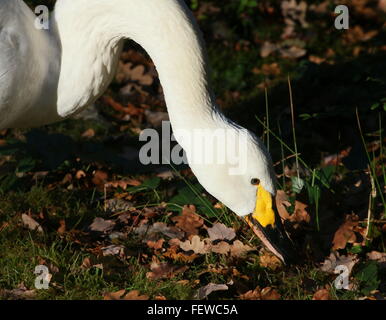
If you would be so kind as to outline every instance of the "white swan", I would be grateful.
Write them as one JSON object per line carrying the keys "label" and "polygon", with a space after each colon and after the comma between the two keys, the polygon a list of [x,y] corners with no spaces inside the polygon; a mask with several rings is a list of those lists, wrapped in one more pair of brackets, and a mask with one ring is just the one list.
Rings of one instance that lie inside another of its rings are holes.
{"label": "white swan", "polygon": [[[260,139],[228,120],[218,111],[209,85],[206,55],[201,34],[193,16],[183,0],[58,0],[51,16],[48,30],[40,30],[35,27],[36,17],[22,0],[0,0],[0,128],[33,127],[62,120],[80,111],[96,100],[106,89],[114,75],[124,39],[133,39],[145,49],[155,63],[163,89],[173,131],[184,130],[191,133],[200,128],[210,133],[223,129],[242,139],[238,142],[245,151],[237,159],[246,165],[241,174],[230,174],[231,164],[228,160],[223,163],[210,165],[193,161],[194,157],[203,150],[183,136],[177,137],[177,141],[185,150],[191,169],[205,189],[239,216],[245,217],[267,246],[283,261],[289,261],[295,253],[282,225],[280,218],[274,209],[275,177],[269,155]],[[227,148],[225,143],[220,148]]]}

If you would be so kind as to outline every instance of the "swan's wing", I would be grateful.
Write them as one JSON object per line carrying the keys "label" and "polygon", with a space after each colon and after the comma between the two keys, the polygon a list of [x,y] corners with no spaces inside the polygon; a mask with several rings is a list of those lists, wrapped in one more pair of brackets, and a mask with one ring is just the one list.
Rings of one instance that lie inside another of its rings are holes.
{"label": "swan's wing", "polygon": [[40,30],[35,27],[35,22],[37,18],[27,5],[21,0],[0,0],[0,125],[0,129],[11,127],[27,127],[40,125],[55,121],[57,117],[56,108],[56,94],[57,84],[55,80],[58,76],[60,63],[58,59],[59,51],[57,44],[49,30]]}
{"label": "swan's wing", "polygon": [[31,38],[28,32],[28,24],[30,23],[32,13],[26,5],[19,0],[1,0],[0,3],[0,115],[0,129],[10,126],[15,120],[26,105],[32,92],[29,90],[33,84],[32,79],[28,76],[30,65],[28,54],[31,54]]}

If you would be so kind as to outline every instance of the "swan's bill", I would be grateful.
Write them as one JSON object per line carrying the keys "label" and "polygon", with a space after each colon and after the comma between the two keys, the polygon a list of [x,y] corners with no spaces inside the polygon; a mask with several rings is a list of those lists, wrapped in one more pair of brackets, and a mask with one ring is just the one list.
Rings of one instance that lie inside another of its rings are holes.
{"label": "swan's bill", "polygon": [[245,218],[247,222],[254,232],[269,250],[275,254],[283,263],[288,264],[295,263],[298,259],[298,255],[292,242],[285,231],[279,215],[273,205],[274,204],[273,197],[269,192],[265,190],[261,184],[257,185],[256,203],[254,212],[247,216]]}

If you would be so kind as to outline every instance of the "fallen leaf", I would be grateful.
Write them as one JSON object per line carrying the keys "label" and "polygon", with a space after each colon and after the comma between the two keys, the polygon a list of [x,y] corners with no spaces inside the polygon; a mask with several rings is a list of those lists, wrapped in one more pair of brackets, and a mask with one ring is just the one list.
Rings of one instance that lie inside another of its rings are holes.
{"label": "fallen leaf", "polygon": [[146,295],[140,295],[140,292],[137,290],[133,290],[127,293],[126,294],[126,290],[118,290],[120,291],[110,293],[106,293],[104,296],[104,300],[147,300],[150,298]]}
{"label": "fallen leaf", "polygon": [[197,254],[205,254],[209,252],[209,246],[203,241],[201,241],[199,236],[195,235],[196,236],[193,236],[191,240],[187,240],[183,242],[180,242],[180,248],[184,250],[185,251],[192,251]]}
{"label": "fallen leaf", "polygon": [[125,179],[123,180],[112,181],[105,183],[106,187],[112,188],[116,188],[120,187],[121,189],[126,190],[127,188],[127,186],[139,186],[143,183],[141,181],[134,179]]}
{"label": "fallen leaf", "polygon": [[280,67],[278,63],[274,63],[270,64],[263,64],[261,68],[262,73],[267,76],[275,76],[280,75],[281,71]]}
{"label": "fallen leaf", "polygon": [[292,222],[297,223],[301,223],[306,222],[304,223],[309,223],[311,218],[306,209],[309,206],[297,200],[295,202],[295,206],[294,213],[290,216],[289,220]]}
{"label": "fallen leaf", "polygon": [[275,201],[276,199],[276,205],[278,212],[280,216],[283,220],[286,220],[290,218],[287,208],[291,206],[291,204],[286,193],[282,190],[277,190],[276,196]]}
{"label": "fallen leaf", "polygon": [[147,246],[152,249],[157,250],[158,250],[162,249],[163,245],[163,244],[165,241],[164,239],[160,239],[157,241],[147,241]]}
{"label": "fallen leaf", "polygon": [[153,261],[150,266],[151,272],[146,272],[146,277],[150,279],[155,280],[163,278],[173,278],[176,274],[185,272],[188,268],[187,266],[181,266],[183,267],[171,265],[167,262],[163,262],[161,263],[157,261]]}
{"label": "fallen leaf", "polygon": [[66,229],[66,224],[64,219],[61,219],[59,222],[60,225],[58,229],[57,230],[58,233],[61,234],[65,233]]}
{"label": "fallen leaf", "polygon": [[134,232],[140,236],[144,236],[143,242],[144,240],[145,244],[148,241],[157,241],[159,238],[159,234],[161,234],[170,238],[174,239],[174,238],[178,239],[183,237],[185,233],[181,231],[175,227],[170,227],[165,224],[166,223],[158,222],[157,222],[150,226],[147,224],[140,225],[139,227],[135,228],[134,227]]}
{"label": "fallen leaf", "polygon": [[367,256],[369,260],[377,261],[377,262],[381,263],[385,263],[386,261],[386,253],[376,251],[372,251],[369,253],[367,253]]}
{"label": "fallen leaf", "polygon": [[20,299],[27,300],[34,299],[36,296],[36,290],[32,289],[33,290],[29,290],[25,287],[24,283],[22,283],[15,289],[10,289],[12,290],[4,289],[0,289],[0,298],[6,300],[22,300]]}
{"label": "fallen leaf", "polygon": [[109,246],[101,248],[104,257],[105,256],[113,256],[115,255],[120,256],[124,256],[124,246],[120,245],[109,245]]}
{"label": "fallen leaf", "polygon": [[82,262],[81,269],[85,269],[84,270],[88,269],[92,267],[91,259],[89,257],[85,257],[87,258],[84,258]]}
{"label": "fallen leaf", "polygon": [[378,6],[380,10],[381,10],[386,13],[386,0],[379,0]]}
{"label": "fallen leaf", "polygon": [[141,85],[145,85],[150,86],[153,82],[153,77],[152,77],[148,74],[146,74],[145,68],[143,65],[139,65],[135,67],[131,69],[130,68],[128,73],[131,80],[138,81]]}
{"label": "fallen leaf", "polygon": [[279,51],[283,58],[287,58],[294,59],[302,57],[305,55],[306,55],[307,51],[304,49],[296,46],[292,46],[290,47],[283,47],[279,49]]}
{"label": "fallen leaf", "polygon": [[215,223],[212,227],[207,229],[209,236],[211,241],[222,240],[233,240],[236,236],[234,229],[226,227],[224,224],[220,223]]}
{"label": "fallen leaf", "polygon": [[239,298],[241,300],[260,300],[262,299],[261,295],[261,291],[259,287],[257,287],[253,290],[250,290],[245,293],[240,295]]}
{"label": "fallen leaf", "polygon": [[78,170],[76,173],[75,177],[79,180],[82,178],[86,177],[86,173],[82,170]]}
{"label": "fallen leaf", "polygon": [[212,292],[219,291],[223,291],[228,290],[228,286],[224,284],[219,284],[209,283],[209,284],[199,289],[198,290],[195,295],[195,298],[201,300],[207,298]]}
{"label": "fallen leaf", "polygon": [[172,221],[176,223],[176,226],[187,233],[187,235],[197,235],[198,233],[198,228],[202,227],[203,225],[203,220],[200,216],[195,213],[196,209],[194,205],[190,205],[188,206],[184,206],[182,212],[182,214],[178,216],[171,219]]}
{"label": "fallen leaf", "polygon": [[93,138],[95,135],[95,130],[91,128],[88,129],[84,132],[83,133],[81,136],[85,138]]}
{"label": "fallen leaf", "polygon": [[108,178],[108,174],[105,172],[101,170],[96,170],[94,173],[92,180],[93,183],[100,188],[104,187],[104,184],[107,182]]}
{"label": "fallen leaf", "polygon": [[190,263],[195,260],[198,256],[199,255],[195,254],[188,255],[181,252],[177,252],[179,246],[173,246],[169,248],[168,248],[164,254],[163,255],[163,256],[171,259],[177,262],[188,263]]}
{"label": "fallen leaf", "polygon": [[329,257],[325,259],[320,268],[321,271],[332,273],[336,273],[335,271],[336,267],[342,265],[347,267],[348,273],[349,274],[351,273],[352,269],[359,260],[356,255],[352,255],[350,254],[346,256],[344,255],[339,255],[339,253],[331,253]]}
{"label": "fallen leaf", "polygon": [[24,225],[25,226],[29,228],[29,229],[34,231],[35,230],[41,233],[43,233],[43,230],[40,224],[33,219],[33,218],[26,214],[22,214],[22,221]]}
{"label": "fallen leaf", "polygon": [[325,289],[321,289],[314,293],[312,300],[331,300],[331,298],[329,290]]}
{"label": "fallen leaf", "polygon": [[260,253],[259,259],[260,265],[266,268],[268,268],[272,270],[275,270],[281,267],[282,265],[282,263],[279,258],[274,255],[273,253],[269,252],[266,250],[261,250],[261,255]]}
{"label": "fallen leaf", "polygon": [[231,248],[231,256],[236,257],[240,257],[244,255],[248,252],[254,250],[253,248],[247,245],[245,245],[239,240],[235,240],[232,245]]}
{"label": "fallen leaf", "polygon": [[110,212],[112,213],[129,211],[133,206],[134,205],[132,202],[121,199],[113,198],[111,199],[107,199],[105,202],[105,209]]}
{"label": "fallen leaf", "polygon": [[333,242],[332,240],[333,245],[332,249],[334,250],[343,249],[346,247],[347,243],[355,243],[357,238],[354,232],[354,227],[358,226],[358,217],[355,215],[347,215],[345,221],[339,228],[335,233],[334,235]]}
{"label": "fallen leaf", "polygon": [[98,217],[97,216],[89,227],[91,231],[106,233],[107,233],[113,229],[115,225],[115,224],[116,223],[111,220],[106,220],[102,218]]}
{"label": "fallen leaf", "polygon": [[222,241],[216,244],[211,246],[211,251],[215,253],[222,254],[228,254],[230,252],[231,248],[231,246],[226,242]]}
{"label": "fallen leaf", "polygon": [[262,48],[261,46],[260,54],[262,58],[266,58],[267,57],[273,53],[278,50],[279,46],[273,43],[267,41],[263,43]]}
{"label": "fallen leaf", "polygon": [[281,298],[281,296],[274,288],[270,287],[266,287],[261,290],[261,296],[262,300],[280,300]]}

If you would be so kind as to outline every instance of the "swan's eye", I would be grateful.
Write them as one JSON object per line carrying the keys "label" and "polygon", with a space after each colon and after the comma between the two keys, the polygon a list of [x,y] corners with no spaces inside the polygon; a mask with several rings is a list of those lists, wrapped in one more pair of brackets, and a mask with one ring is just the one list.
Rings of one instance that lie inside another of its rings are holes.
{"label": "swan's eye", "polygon": [[251,180],[251,184],[254,185],[259,185],[260,184],[260,180],[257,178],[252,178]]}

